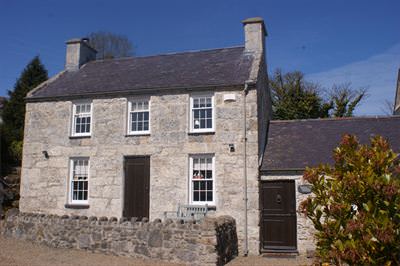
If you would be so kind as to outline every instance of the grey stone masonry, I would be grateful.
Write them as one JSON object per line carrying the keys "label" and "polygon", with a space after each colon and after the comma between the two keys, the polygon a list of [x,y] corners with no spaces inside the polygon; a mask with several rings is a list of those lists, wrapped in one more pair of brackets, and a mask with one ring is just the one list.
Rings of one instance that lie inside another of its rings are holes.
{"label": "grey stone masonry", "polygon": [[[90,138],[70,138],[73,100],[27,103],[22,167],[20,208],[21,212],[65,215],[106,216],[123,217],[124,156],[150,156],[150,219],[162,218],[165,211],[175,211],[179,203],[186,205],[189,201],[189,157],[193,154],[215,154],[215,206],[217,215],[230,215],[236,219],[238,226],[238,235],[240,247],[244,237],[244,203],[243,198],[244,186],[243,169],[244,165],[243,118],[244,117],[242,88],[225,88],[209,92],[214,93],[215,132],[206,134],[193,134],[189,132],[189,98],[191,94],[183,90],[173,94],[155,94],[150,96],[150,134],[143,136],[127,136],[127,109],[129,97],[101,98],[92,99],[92,133]],[[258,135],[257,90],[251,88],[246,97],[248,202],[249,246],[252,253],[257,254],[259,249],[258,148]],[[79,157],[89,157],[89,208],[80,210],[67,208],[68,196],[69,159]],[[224,101],[224,94],[233,94],[237,97],[235,102]],[[49,159],[44,158],[42,151],[48,151]],[[234,144],[235,152],[230,151],[229,144]]]}
{"label": "grey stone masonry", "polygon": [[34,242],[57,248],[70,248],[88,250],[93,252],[138,258],[151,258],[190,265],[223,265],[237,255],[238,251],[235,220],[228,216],[212,218],[207,218],[198,224],[192,222],[188,222],[167,220],[162,222],[159,218],[149,222],[146,218],[141,221],[132,218],[131,220],[102,217],[70,216],[66,215],[62,216],[11,212],[0,224],[0,233],[5,236]]}

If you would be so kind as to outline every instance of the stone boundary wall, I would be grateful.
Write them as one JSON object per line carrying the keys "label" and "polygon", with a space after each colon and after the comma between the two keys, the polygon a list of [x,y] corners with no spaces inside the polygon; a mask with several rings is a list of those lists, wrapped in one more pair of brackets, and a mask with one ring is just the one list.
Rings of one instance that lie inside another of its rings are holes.
{"label": "stone boundary wall", "polygon": [[150,258],[192,265],[223,265],[229,261],[238,254],[238,245],[235,220],[231,216],[208,217],[199,223],[156,219],[150,223],[145,217],[142,221],[137,221],[135,217],[130,220],[124,218],[118,219],[114,217],[101,217],[71,216],[65,215],[61,216],[40,214],[22,213],[15,211],[10,211],[5,220],[0,222],[0,232],[3,236],[30,241],[57,248],[70,248],[88,250],[93,252],[138,258]]}

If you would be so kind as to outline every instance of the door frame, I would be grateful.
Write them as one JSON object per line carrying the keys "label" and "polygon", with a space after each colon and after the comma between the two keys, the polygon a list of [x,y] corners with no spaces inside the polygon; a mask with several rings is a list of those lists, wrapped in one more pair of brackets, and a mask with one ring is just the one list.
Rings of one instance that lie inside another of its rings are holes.
{"label": "door frame", "polygon": [[[261,178],[260,176],[259,183],[259,204],[260,208],[259,213],[259,247],[260,253],[298,253],[298,235],[297,214],[296,185],[297,181],[294,179],[286,178],[282,179],[278,178],[279,179],[273,178]],[[268,182],[278,182],[280,181],[293,183],[294,190],[295,216],[295,236],[296,234],[295,240],[296,238],[294,249],[265,249],[263,246],[263,206],[262,197],[263,193],[262,184]]]}
{"label": "door frame", "polygon": [[150,219],[150,214],[151,194],[151,156],[149,155],[123,155],[122,170],[122,183],[121,187],[122,191],[121,192],[122,196],[121,205],[121,217],[124,217],[125,205],[125,198],[126,178],[126,161],[127,159],[140,158],[148,158],[149,160],[149,190],[148,194],[149,198],[149,211],[148,209],[149,217],[149,221]]}

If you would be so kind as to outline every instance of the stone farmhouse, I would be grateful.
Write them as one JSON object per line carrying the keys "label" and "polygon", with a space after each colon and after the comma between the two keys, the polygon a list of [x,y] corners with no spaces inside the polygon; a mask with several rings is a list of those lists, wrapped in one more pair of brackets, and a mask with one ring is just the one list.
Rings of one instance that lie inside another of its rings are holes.
{"label": "stone farmhouse", "polygon": [[22,169],[20,212],[65,215],[102,216],[163,218],[164,212],[176,210],[179,204],[206,205],[218,215],[231,215],[236,221],[240,253],[285,252],[305,254],[308,249],[313,249],[312,226],[306,219],[297,213],[298,202],[309,194],[309,188],[301,179],[301,174],[306,166],[330,161],[331,153],[343,133],[355,133],[364,141],[374,134],[380,134],[388,138],[396,148],[400,147],[400,117],[303,120],[299,121],[270,121],[271,103],[267,72],[265,48],[266,29],[262,18],[251,18],[243,21],[245,46],[160,55],[95,61],[96,51],[88,45],[87,39],[74,39],[67,42],[65,70],[30,92],[27,99]]}

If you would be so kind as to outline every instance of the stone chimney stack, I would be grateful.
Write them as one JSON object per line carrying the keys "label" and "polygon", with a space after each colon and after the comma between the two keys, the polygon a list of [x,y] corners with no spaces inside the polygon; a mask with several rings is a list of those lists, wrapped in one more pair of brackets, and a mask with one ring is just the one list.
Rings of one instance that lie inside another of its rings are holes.
{"label": "stone chimney stack", "polygon": [[252,18],[249,18],[242,21],[243,25],[244,25],[245,41],[245,48],[246,52],[248,52],[264,54],[265,48],[265,38],[267,34],[265,26],[264,21],[261,17],[256,17]]}
{"label": "stone chimney stack", "polygon": [[67,46],[66,51],[66,60],[65,69],[68,71],[74,71],[78,70],[83,65],[88,62],[96,59],[96,55],[97,51],[89,45],[89,38],[78,38],[76,39],[72,39],[66,42]]}
{"label": "stone chimney stack", "polygon": [[398,75],[397,84],[395,100],[394,107],[394,115],[400,115],[400,68],[398,71]]}

